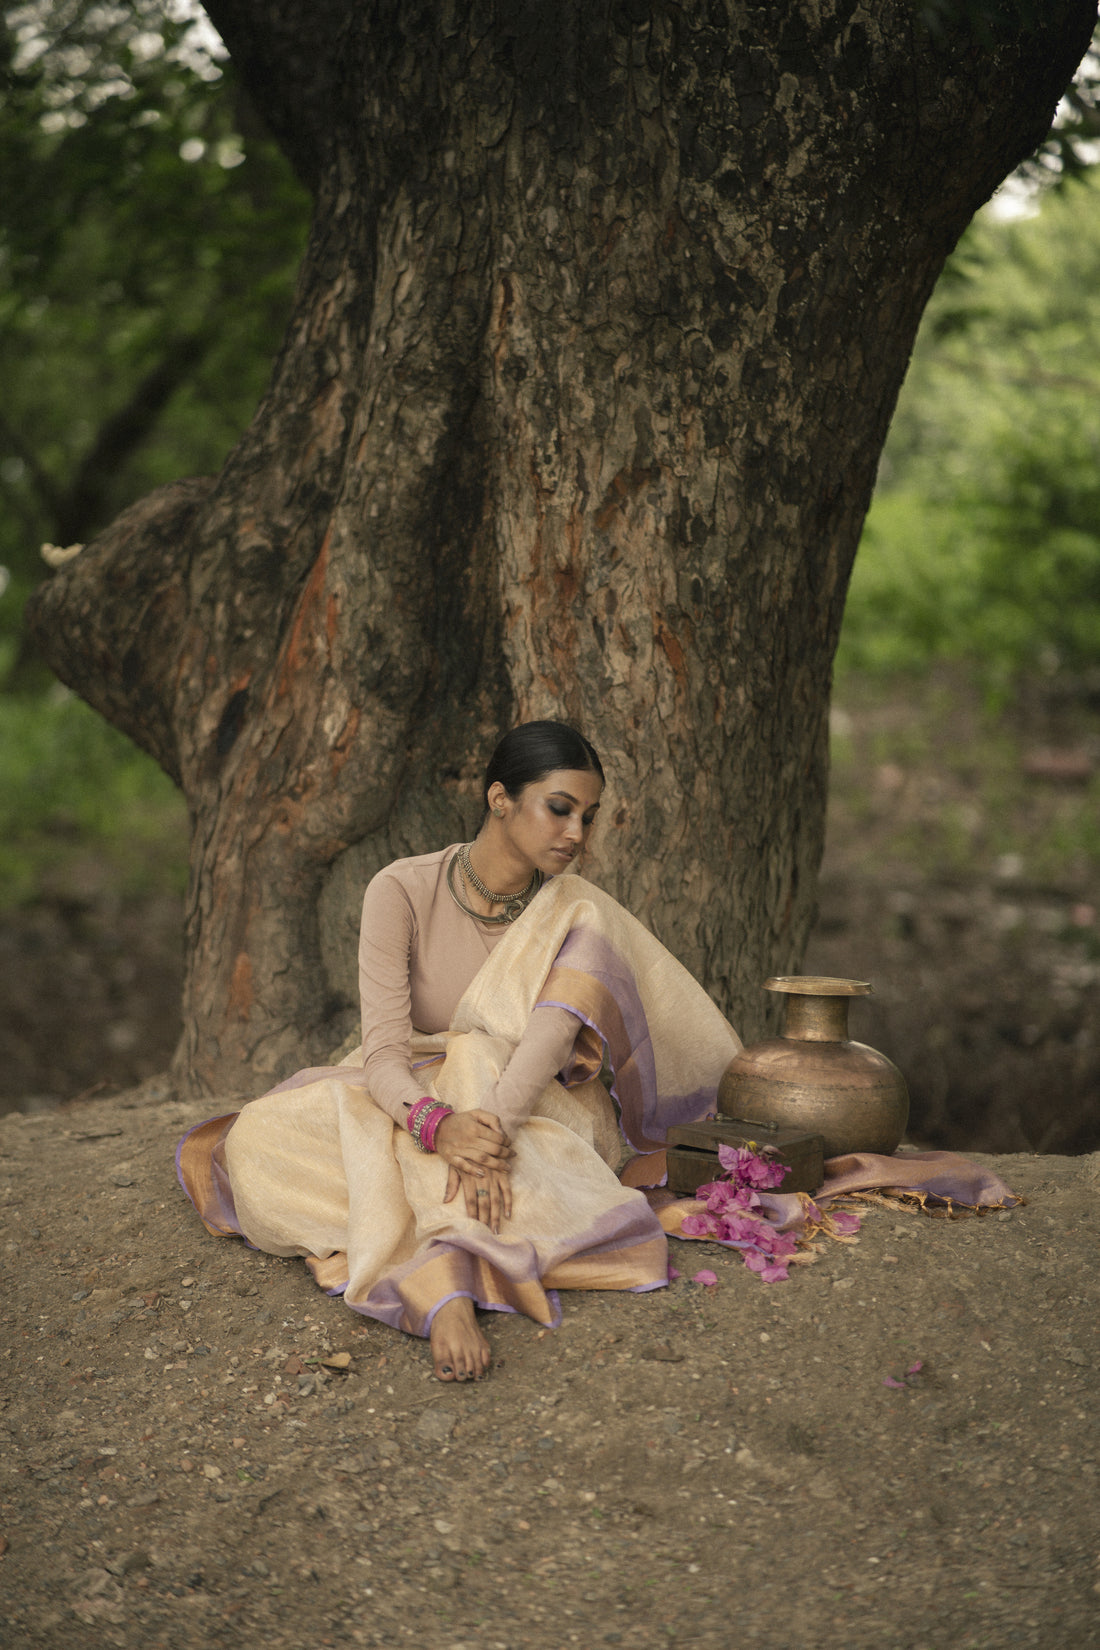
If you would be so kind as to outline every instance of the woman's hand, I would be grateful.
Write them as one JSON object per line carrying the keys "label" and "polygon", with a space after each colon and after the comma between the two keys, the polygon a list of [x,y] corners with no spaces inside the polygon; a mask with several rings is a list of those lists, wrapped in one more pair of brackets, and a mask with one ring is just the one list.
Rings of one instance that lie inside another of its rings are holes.
{"label": "woman's hand", "polygon": [[478,1177],[462,1173],[452,1166],[449,1170],[444,1203],[452,1201],[461,1190],[469,1218],[478,1220],[489,1227],[498,1236],[502,1219],[510,1219],[512,1209],[512,1193],[510,1175],[506,1170],[489,1169]]}
{"label": "woman's hand", "polygon": [[[452,1172],[479,1178],[491,1171],[507,1175],[514,1152],[510,1139],[504,1131],[497,1116],[485,1110],[454,1112],[443,1118],[435,1133],[435,1152],[445,1161]],[[447,1201],[453,1196],[452,1181],[449,1177]]]}

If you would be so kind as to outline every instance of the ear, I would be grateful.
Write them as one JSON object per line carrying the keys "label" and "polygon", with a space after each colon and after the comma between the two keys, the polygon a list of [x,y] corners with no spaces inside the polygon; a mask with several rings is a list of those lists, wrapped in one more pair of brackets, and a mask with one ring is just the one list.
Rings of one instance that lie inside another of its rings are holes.
{"label": "ear", "polygon": [[501,781],[495,781],[489,788],[487,794],[487,802],[491,812],[496,815],[507,810],[511,803],[511,799]]}

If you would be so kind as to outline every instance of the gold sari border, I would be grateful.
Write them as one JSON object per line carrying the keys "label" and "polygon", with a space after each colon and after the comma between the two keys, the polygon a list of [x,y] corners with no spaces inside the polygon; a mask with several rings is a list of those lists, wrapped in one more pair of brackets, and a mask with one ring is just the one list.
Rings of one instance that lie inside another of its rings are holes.
{"label": "gold sari border", "polygon": [[176,1171],[179,1182],[196,1209],[207,1231],[216,1236],[245,1236],[238,1222],[229,1178],[224,1166],[223,1146],[229,1131],[239,1114],[235,1112],[206,1119],[188,1131],[179,1142],[176,1153]]}

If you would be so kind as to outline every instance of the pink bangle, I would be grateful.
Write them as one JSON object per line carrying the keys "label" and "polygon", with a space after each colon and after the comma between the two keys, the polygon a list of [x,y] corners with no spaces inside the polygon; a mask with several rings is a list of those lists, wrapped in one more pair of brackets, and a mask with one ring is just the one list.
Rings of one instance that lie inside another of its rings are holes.
{"label": "pink bangle", "polygon": [[418,1147],[425,1152],[435,1152],[435,1136],[443,1117],[452,1113],[453,1109],[445,1103],[430,1096],[425,1096],[411,1106],[407,1122],[408,1129]]}
{"label": "pink bangle", "polygon": [[419,1143],[423,1149],[430,1153],[434,1153],[436,1149],[436,1136],[439,1127],[446,1117],[452,1115],[453,1108],[441,1103],[425,1114],[420,1133]]}
{"label": "pink bangle", "polygon": [[424,1096],[411,1105],[406,1122],[408,1130],[412,1133],[415,1122],[425,1109],[440,1103],[430,1096]]}

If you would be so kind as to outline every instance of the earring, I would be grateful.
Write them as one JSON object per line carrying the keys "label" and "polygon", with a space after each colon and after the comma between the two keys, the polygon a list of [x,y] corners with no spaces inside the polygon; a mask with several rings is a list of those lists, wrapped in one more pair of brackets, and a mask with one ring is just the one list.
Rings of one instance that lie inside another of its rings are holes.
{"label": "earring", "polygon": [[503,817],[503,808],[495,808],[492,810],[494,817],[499,818]]}

